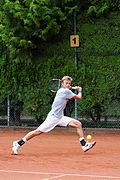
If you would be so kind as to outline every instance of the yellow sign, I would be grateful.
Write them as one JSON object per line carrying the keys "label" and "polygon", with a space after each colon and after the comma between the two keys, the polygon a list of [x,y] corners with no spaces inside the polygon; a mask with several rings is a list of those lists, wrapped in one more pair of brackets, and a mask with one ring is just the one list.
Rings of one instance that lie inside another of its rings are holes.
{"label": "yellow sign", "polygon": [[79,35],[71,35],[70,38],[70,47],[79,47]]}

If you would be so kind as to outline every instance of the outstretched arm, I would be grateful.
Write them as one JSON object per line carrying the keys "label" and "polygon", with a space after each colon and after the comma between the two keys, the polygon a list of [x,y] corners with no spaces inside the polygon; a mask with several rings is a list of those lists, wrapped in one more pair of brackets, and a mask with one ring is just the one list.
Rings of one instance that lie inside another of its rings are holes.
{"label": "outstretched arm", "polygon": [[75,88],[78,92],[78,94],[72,97],[75,99],[80,100],[81,100],[82,96],[82,88],[77,86]]}

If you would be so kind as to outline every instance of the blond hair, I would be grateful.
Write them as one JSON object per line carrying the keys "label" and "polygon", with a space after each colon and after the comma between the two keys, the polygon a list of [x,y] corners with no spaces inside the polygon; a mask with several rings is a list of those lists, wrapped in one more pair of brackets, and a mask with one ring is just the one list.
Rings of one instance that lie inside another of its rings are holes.
{"label": "blond hair", "polygon": [[69,76],[64,76],[62,79],[62,83],[64,80],[68,80],[72,81],[72,78]]}

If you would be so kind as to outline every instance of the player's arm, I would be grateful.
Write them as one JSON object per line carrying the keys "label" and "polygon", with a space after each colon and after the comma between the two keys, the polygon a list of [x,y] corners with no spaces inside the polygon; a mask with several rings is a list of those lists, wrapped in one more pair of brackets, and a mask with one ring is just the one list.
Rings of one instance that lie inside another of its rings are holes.
{"label": "player's arm", "polygon": [[82,88],[80,87],[76,87],[76,89],[78,92],[77,96],[75,93],[75,96],[73,96],[74,99],[81,100],[82,96]]}

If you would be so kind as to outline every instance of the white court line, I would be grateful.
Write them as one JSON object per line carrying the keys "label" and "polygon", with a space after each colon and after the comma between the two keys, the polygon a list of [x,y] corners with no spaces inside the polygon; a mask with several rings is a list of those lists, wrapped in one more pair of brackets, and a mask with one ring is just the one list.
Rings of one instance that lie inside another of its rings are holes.
{"label": "white court line", "polygon": [[99,178],[114,179],[120,179],[120,175],[119,177],[115,176],[107,176],[93,175],[86,175],[82,174],[84,175],[80,174],[68,174],[58,173],[54,173],[40,172],[35,172],[23,171],[19,171],[5,170],[0,170],[0,172],[5,173],[11,173],[26,174],[35,174],[42,175],[40,174],[47,175],[52,175],[65,176],[69,176],[84,177],[88,177]]}
{"label": "white court line", "polygon": [[67,175],[64,174],[62,175],[56,176],[48,178],[42,179],[43,180],[48,180],[58,178],[65,176]]}

